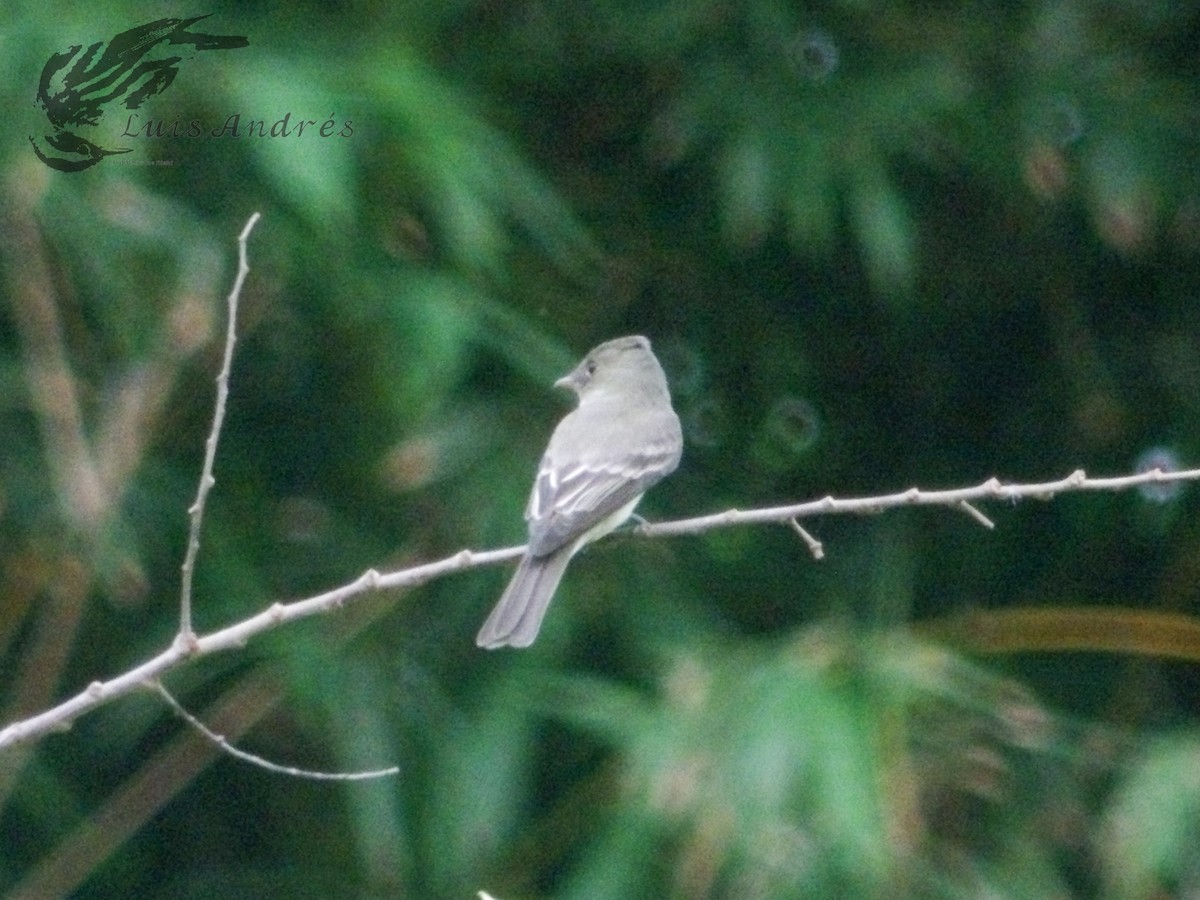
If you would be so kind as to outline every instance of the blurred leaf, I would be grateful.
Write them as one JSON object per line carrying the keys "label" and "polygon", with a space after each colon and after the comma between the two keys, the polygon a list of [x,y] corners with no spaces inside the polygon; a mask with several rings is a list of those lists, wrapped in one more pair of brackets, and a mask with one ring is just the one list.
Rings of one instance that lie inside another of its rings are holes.
{"label": "blurred leaf", "polygon": [[861,246],[867,273],[875,289],[886,296],[911,285],[916,271],[915,246],[916,238],[915,229],[906,204],[882,167],[859,174],[847,188],[850,218]]}
{"label": "blurred leaf", "polygon": [[1200,663],[1200,618],[1188,615],[1139,609],[1047,607],[974,612],[945,621],[924,624],[921,631],[950,641],[974,652],[991,653],[1067,652],[1082,651],[1135,654]]}
{"label": "blurred leaf", "polygon": [[1104,839],[1104,860],[1108,884],[1116,898],[1140,898],[1164,891],[1182,896],[1195,889],[1200,879],[1195,862],[1194,849],[1200,839],[1200,738],[1190,733],[1164,737],[1152,743],[1135,763],[1118,788],[1105,824]]}
{"label": "blurred leaf", "polygon": [[728,235],[735,244],[753,246],[761,241],[769,227],[773,204],[772,164],[764,138],[753,130],[746,130],[727,148],[722,164],[722,206]]}
{"label": "blurred leaf", "polygon": [[[329,80],[332,62],[265,57],[258,52],[237,62],[239,75],[230,90],[237,121],[228,118],[212,127],[218,130],[237,128],[216,140],[245,142],[254,156],[260,176],[271,183],[287,204],[314,224],[332,230],[349,230],[355,214],[356,174],[353,155],[355,118],[360,105]],[[358,119],[360,142],[367,124]]]}

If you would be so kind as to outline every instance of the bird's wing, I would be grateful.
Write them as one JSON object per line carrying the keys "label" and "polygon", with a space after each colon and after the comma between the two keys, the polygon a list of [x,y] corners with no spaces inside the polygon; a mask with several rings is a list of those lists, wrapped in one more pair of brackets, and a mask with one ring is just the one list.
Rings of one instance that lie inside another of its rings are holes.
{"label": "bird's wing", "polygon": [[529,523],[530,552],[536,556],[545,555],[574,540],[638,497],[655,483],[673,471],[679,462],[680,450],[678,441],[664,440],[646,445],[635,452],[570,461],[557,460],[549,450],[542,459],[526,512]]}

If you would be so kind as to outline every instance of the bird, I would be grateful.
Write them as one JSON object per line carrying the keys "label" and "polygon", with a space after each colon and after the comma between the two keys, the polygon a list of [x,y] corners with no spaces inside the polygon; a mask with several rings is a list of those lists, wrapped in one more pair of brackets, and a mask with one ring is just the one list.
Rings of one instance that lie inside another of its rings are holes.
{"label": "bird", "polygon": [[646,337],[635,335],[609,340],[592,349],[570,373],[556,381],[554,386],[575,391],[579,405],[559,422],[541,459],[525,513],[529,542],[510,583],[477,634],[476,645],[485,649],[528,647],[535,640],[550,602],[571,558],[585,545],[603,537],[627,520],[646,490],[673,472],[681,460],[683,441],[680,421],[672,406],[666,376]]}

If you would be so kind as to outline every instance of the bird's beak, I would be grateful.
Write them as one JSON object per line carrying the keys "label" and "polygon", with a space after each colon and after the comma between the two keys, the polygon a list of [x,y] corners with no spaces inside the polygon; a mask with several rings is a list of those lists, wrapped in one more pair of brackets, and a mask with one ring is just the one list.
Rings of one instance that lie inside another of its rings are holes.
{"label": "bird's beak", "polygon": [[577,366],[573,371],[557,380],[554,384],[554,388],[567,389],[577,392],[581,383],[580,374],[580,370]]}

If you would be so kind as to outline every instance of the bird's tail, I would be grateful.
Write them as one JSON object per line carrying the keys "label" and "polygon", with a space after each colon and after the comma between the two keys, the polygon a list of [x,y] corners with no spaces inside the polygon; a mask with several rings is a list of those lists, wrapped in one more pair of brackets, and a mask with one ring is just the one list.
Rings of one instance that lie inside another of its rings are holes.
{"label": "bird's tail", "polygon": [[529,646],[537,636],[546,611],[575,548],[569,545],[544,556],[536,557],[527,554],[521,561],[509,585],[477,635],[476,645],[490,650],[506,646],[521,648]]}

